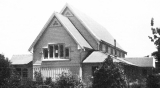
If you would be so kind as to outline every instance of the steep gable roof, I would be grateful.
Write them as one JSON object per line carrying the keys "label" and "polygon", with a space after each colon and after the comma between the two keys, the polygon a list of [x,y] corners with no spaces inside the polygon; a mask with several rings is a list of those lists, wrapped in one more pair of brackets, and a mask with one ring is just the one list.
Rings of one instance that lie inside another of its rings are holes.
{"label": "steep gable roof", "polygon": [[85,48],[85,47],[89,48],[93,49],[92,48],[88,43],[77,30],[69,20],[68,18],[58,13],[54,12],[45,25],[35,40],[32,44],[29,49],[30,52],[31,50],[35,45],[42,35],[47,28],[50,23],[55,16],[62,24],[73,38],[76,42],[81,48]]}
{"label": "steep gable roof", "polygon": [[[84,28],[85,26],[87,30],[88,28],[88,30],[95,39],[99,41],[104,41],[112,45],[114,45],[114,39],[112,35],[108,32],[106,28],[105,28],[101,25],[86,15],[70,5],[66,4],[62,10],[61,13],[62,14],[65,10],[67,8],[78,18],[76,19],[80,19],[79,20],[84,26]],[[118,43],[116,45],[119,49],[123,49],[122,48]]]}
{"label": "steep gable roof", "polygon": [[92,49],[92,48],[88,43],[82,36],[78,31],[69,20],[68,18],[60,14],[56,13],[56,16],[61,22],[64,26],[65,28],[66,26],[67,31],[71,34],[76,41],[82,48],[86,47]]}

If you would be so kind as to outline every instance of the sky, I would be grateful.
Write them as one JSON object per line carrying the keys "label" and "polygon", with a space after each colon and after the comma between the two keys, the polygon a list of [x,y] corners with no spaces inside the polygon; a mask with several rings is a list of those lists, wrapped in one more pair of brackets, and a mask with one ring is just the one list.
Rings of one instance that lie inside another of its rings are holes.
{"label": "sky", "polygon": [[53,12],[60,12],[63,7],[67,3],[71,5],[87,15],[97,22],[105,27],[112,35],[123,48],[127,53],[126,57],[143,57],[149,55],[154,51],[156,51],[156,49],[154,45],[148,38],[149,35],[152,36],[150,23],[152,16],[154,19],[155,27],[160,27],[160,0],[0,0],[0,52],[10,59],[12,55],[27,54],[31,54],[28,50],[31,45]]}

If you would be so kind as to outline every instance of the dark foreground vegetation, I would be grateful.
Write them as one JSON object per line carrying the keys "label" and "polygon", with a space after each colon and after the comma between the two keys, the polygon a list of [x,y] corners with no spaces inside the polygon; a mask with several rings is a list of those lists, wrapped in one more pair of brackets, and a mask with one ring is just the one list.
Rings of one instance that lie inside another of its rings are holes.
{"label": "dark foreground vegetation", "polygon": [[83,81],[76,75],[69,72],[68,73],[64,72],[63,72],[53,81],[51,78],[51,77],[45,79],[45,82],[41,73],[42,72],[36,72],[34,73],[35,79],[35,81],[30,80],[28,79],[24,79],[22,80],[19,75],[11,64],[9,60],[2,55],[0,53],[0,88],[160,88],[160,75],[158,74],[156,74],[148,75],[146,78],[138,76],[136,79],[128,78],[124,72],[123,68],[123,64],[119,63],[115,63],[113,62],[111,57],[109,56],[104,63],[103,63],[98,67],[94,73],[93,77],[89,78],[90,80],[91,81],[87,84],[83,83]]}

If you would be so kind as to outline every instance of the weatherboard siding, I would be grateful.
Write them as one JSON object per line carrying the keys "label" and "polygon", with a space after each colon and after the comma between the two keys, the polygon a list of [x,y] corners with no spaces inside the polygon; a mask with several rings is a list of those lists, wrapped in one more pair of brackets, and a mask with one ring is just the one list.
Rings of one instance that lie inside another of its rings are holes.
{"label": "weatherboard siding", "polygon": [[[42,48],[44,47],[48,47],[48,44],[52,44],[63,43],[65,44],[65,47],[69,47],[70,49],[70,61],[62,62],[64,61],[58,62],[57,61],[57,65],[60,64],[66,64],[77,63],[77,65],[80,61],[80,50],[78,50],[77,45],[76,43],[66,30],[65,28],[61,26],[62,27],[49,27],[44,33],[41,37],[39,41],[37,43],[34,48],[34,52],[33,56],[34,60],[33,59],[33,64],[35,64],[35,61],[38,60],[43,60],[42,53]],[[51,63],[52,61],[48,62],[44,62],[45,63]],[[43,63],[43,61],[41,62]]]}
{"label": "weatherboard siding", "polygon": [[[60,27],[48,27],[43,34],[37,43],[34,47],[33,56],[33,64],[37,64],[37,60],[43,62],[38,66],[39,65],[34,65],[33,68],[33,74],[36,71],[41,71],[43,76],[44,76],[44,79],[51,76],[53,78],[57,77],[54,75],[59,74],[65,69],[69,69],[73,74],[79,74],[79,71],[81,58],[85,58],[83,57],[88,53],[78,49],[77,44],[72,37],[66,30],[63,26]],[[64,43],[65,45],[65,47],[69,47],[70,49],[70,58],[68,60],[64,61],[43,61],[42,48],[44,47],[48,47],[48,44],[52,44],[51,43],[55,44],[60,43]],[[61,68],[62,67],[64,68]]]}
{"label": "weatherboard siding", "polygon": [[92,67],[95,66],[99,66],[101,64],[97,63],[83,63],[82,70],[82,78],[85,83],[92,81],[90,80],[89,79],[93,76],[92,71]]}
{"label": "weatherboard siding", "polygon": [[56,80],[57,77],[63,72],[70,72],[71,70],[72,74],[77,75],[79,75],[79,71],[80,67],[78,66],[53,66],[55,67],[51,66],[52,67],[48,66],[48,67],[34,68],[33,71],[35,71],[39,72],[40,71],[42,75],[44,81],[45,80],[46,80],[47,77],[51,77],[53,79],[51,80]]}

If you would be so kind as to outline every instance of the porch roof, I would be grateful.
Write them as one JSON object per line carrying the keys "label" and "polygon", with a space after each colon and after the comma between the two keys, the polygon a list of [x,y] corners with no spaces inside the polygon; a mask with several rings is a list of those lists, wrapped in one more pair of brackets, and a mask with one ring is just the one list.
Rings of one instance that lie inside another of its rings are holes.
{"label": "porch roof", "polygon": [[32,56],[33,58],[32,54],[28,54],[26,55],[13,55],[11,59],[12,64],[14,65],[18,65],[27,64],[32,61]]}
{"label": "porch roof", "polygon": [[[99,51],[95,51],[91,53],[83,62],[84,63],[100,63],[104,62],[106,58],[108,58],[109,53],[108,55],[103,53],[104,52]],[[132,63],[125,60],[121,58],[115,58],[114,56],[113,62],[120,62],[130,65],[136,65]]]}
{"label": "porch roof", "polygon": [[152,57],[133,57],[131,58],[124,58],[124,60],[128,61],[134,64],[136,64],[136,66],[141,67],[155,67],[155,59]]}

